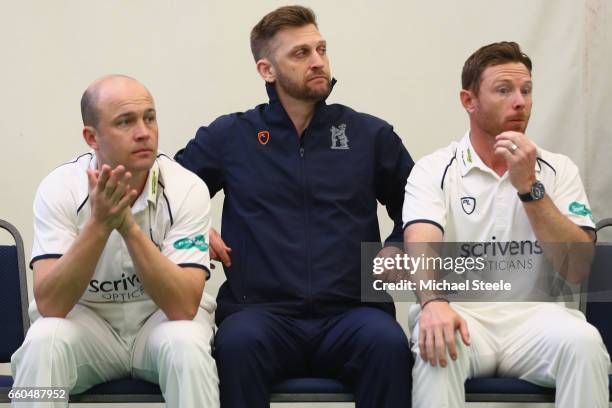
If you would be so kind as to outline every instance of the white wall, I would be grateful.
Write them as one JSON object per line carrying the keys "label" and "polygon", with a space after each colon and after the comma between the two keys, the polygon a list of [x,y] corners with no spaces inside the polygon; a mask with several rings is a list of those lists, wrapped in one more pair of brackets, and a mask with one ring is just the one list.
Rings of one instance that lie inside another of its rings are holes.
{"label": "white wall", "polygon": [[[87,149],[80,135],[79,98],[89,83],[107,73],[125,73],[142,81],[156,98],[162,149],[171,155],[188,141],[199,125],[207,124],[221,114],[247,109],[266,99],[262,81],[256,74],[248,43],[250,29],[265,13],[287,2],[260,0],[256,2],[189,0],[175,2],[160,0],[24,0],[18,1],[0,0],[0,217],[14,223],[23,234],[28,257],[32,240],[31,203],[38,183],[54,167]],[[317,11],[321,31],[328,41],[333,73],[339,81],[330,99],[381,117],[392,123],[415,159],[462,136],[468,121],[459,104],[460,70],[467,56],[481,45],[500,40],[518,41],[534,61],[535,101],[528,136],[545,148],[568,154],[580,168],[597,217],[612,216],[608,203],[612,200],[611,171],[609,165],[612,142],[610,120],[612,84],[611,5],[607,0],[475,0],[465,1],[315,0],[302,2]],[[218,272],[208,286],[215,292],[222,278]],[[221,199],[215,199],[215,223],[218,227]],[[391,226],[382,212],[384,232]]]}

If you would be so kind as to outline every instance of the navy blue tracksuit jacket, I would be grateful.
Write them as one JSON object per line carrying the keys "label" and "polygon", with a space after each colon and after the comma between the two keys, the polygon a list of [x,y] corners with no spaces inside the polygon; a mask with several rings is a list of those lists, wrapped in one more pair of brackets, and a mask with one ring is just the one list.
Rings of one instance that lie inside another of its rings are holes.
{"label": "navy blue tracksuit jacket", "polygon": [[[300,138],[281,104],[272,85],[267,84],[269,103],[260,105],[249,111],[222,116],[208,126],[201,127],[186,148],[177,153],[176,160],[199,176],[207,185],[212,196],[222,189],[225,195],[222,219],[222,236],[227,245],[232,248],[232,266],[225,269],[227,280],[220,289],[218,296],[217,322],[236,311],[249,307],[259,308],[296,317],[315,318],[340,313],[360,305],[360,242],[381,242],[377,214],[377,200],[385,206],[394,223],[394,229],[388,240],[402,242],[401,215],[405,183],[414,163],[390,124],[373,116],[357,112],[343,105],[320,103],[309,125]],[[370,304],[394,314],[393,303]]]}

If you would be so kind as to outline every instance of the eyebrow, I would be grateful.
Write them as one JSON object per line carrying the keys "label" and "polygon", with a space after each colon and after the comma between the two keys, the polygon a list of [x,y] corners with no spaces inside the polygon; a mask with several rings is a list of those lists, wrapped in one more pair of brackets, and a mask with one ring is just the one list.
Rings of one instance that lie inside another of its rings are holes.
{"label": "eyebrow", "polygon": [[[311,48],[311,46],[310,45],[306,43],[301,43],[303,44],[299,44],[291,48],[289,52],[291,53],[297,50],[304,48]],[[326,40],[320,40],[315,46],[315,48],[320,46],[323,45],[327,45]]]}
{"label": "eyebrow", "polygon": [[[500,83],[514,84],[512,83],[514,82],[510,79],[506,78],[500,78],[502,79],[498,79],[494,80],[493,84],[496,85]],[[521,86],[524,85],[532,85],[533,83],[531,79],[528,80],[521,84]]]}

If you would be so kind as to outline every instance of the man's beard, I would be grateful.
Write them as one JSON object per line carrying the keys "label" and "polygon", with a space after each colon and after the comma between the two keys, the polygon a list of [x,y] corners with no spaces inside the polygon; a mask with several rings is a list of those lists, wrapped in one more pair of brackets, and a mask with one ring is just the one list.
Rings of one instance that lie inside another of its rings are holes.
{"label": "man's beard", "polygon": [[293,98],[299,100],[311,102],[318,102],[326,99],[331,92],[331,84],[328,77],[327,86],[323,89],[318,87],[315,89],[309,87],[305,84],[298,83],[286,76],[278,69],[276,80],[278,84],[284,91],[286,93]]}

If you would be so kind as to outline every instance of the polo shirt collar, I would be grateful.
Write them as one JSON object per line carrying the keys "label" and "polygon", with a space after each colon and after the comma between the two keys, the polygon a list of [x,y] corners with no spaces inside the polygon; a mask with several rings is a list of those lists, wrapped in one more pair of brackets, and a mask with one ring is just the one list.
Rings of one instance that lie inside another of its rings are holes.
{"label": "polo shirt collar", "polygon": [[470,133],[469,129],[459,143],[459,146],[457,150],[457,157],[461,170],[461,176],[464,177],[474,168],[487,172],[492,171],[484,164],[472,145],[470,139]]}
{"label": "polo shirt collar", "polygon": [[145,183],[145,186],[141,194],[137,199],[132,208],[133,213],[141,211],[147,208],[149,203],[155,207],[157,203],[158,192],[159,188],[159,183],[158,183],[160,175],[159,166],[157,159],[156,159],[148,173],[147,179]]}
{"label": "polo shirt collar", "polygon": [[[470,136],[470,132],[469,129],[459,143],[459,146],[457,150],[457,159],[460,165],[461,171],[461,176],[464,177],[473,169],[478,169],[485,172],[492,173],[492,169],[485,165],[475,150],[471,143]],[[541,171],[541,166],[540,161],[536,160],[535,170],[538,175]],[[537,147],[536,156],[539,159],[541,156],[540,149]]]}

